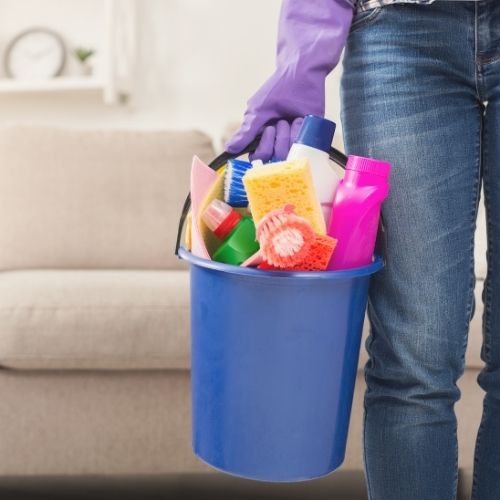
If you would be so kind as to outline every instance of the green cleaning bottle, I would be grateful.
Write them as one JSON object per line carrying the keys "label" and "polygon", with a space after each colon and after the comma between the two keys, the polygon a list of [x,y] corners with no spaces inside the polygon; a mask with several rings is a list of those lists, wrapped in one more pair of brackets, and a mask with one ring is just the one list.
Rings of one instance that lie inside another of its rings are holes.
{"label": "green cleaning bottle", "polygon": [[224,241],[212,256],[213,260],[229,264],[238,265],[242,263],[259,250],[259,244],[256,239],[256,232],[254,223],[251,217],[243,217],[235,210],[230,206],[221,200],[215,199],[211,203],[203,213],[202,218],[209,229],[214,233],[216,237]]}

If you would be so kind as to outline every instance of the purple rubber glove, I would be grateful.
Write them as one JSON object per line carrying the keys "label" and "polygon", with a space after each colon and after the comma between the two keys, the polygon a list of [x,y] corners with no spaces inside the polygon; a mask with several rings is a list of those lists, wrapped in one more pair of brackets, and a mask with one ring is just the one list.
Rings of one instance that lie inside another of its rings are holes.
{"label": "purple rubber glove", "polygon": [[308,114],[324,116],[325,110],[325,78],[337,64],[348,35],[353,13],[353,7],[349,0],[283,0],[280,14],[276,68],[275,72],[249,100],[242,125],[238,131],[225,145],[227,151],[234,154],[245,148],[258,134],[262,133],[260,144],[251,159],[259,158],[266,162],[274,156],[277,159],[284,159],[299,130],[302,117]]}

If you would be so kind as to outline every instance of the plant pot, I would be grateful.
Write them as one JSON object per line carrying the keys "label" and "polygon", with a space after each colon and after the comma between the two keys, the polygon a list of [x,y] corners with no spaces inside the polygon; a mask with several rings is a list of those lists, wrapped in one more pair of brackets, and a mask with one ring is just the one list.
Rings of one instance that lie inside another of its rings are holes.
{"label": "plant pot", "polygon": [[89,77],[87,76],[92,76],[93,72],[93,67],[88,63],[79,63],[77,66],[77,74],[80,76],[84,76]]}

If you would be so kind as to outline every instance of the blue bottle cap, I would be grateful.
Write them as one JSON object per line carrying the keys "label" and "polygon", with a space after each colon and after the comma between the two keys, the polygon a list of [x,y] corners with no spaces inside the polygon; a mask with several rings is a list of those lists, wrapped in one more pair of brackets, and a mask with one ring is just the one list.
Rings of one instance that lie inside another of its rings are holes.
{"label": "blue bottle cap", "polygon": [[329,120],[313,115],[307,115],[304,119],[295,143],[307,145],[307,146],[327,152],[329,153],[336,127],[335,123]]}

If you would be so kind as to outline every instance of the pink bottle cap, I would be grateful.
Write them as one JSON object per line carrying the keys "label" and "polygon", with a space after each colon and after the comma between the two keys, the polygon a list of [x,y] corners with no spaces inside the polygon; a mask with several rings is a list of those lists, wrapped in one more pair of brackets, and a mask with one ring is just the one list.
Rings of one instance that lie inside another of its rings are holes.
{"label": "pink bottle cap", "polygon": [[210,230],[220,239],[224,239],[241,220],[241,215],[232,208],[231,206],[220,200],[216,199],[211,202],[202,215],[202,219]]}
{"label": "pink bottle cap", "polygon": [[348,155],[348,161],[346,165],[346,170],[350,170],[360,172],[364,172],[376,175],[381,177],[388,178],[390,173],[391,168],[391,164],[387,162],[370,158],[353,155]]}

